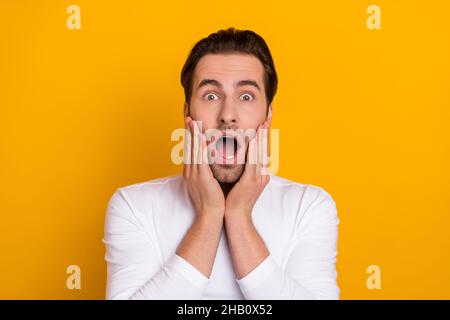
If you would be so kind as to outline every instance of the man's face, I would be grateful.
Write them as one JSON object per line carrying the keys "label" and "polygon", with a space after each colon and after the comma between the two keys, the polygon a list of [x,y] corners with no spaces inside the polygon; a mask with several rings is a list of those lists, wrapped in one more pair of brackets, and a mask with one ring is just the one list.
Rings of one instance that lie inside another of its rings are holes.
{"label": "man's face", "polygon": [[[272,105],[269,106],[269,111],[267,115],[267,104],[263,79],[264,71],[263,66],[259,59],[252,55],[236,53],[228,54],[208,54],[201,58],[195,68],[192,83],[192,94],[189,108],[185,105],[185,114],[190,116],[193,120],[201,121],[203,133],[209,129],[227,130],[229,132],[233,132],[238,129],[246,130],[255,129],[267,120],[270,126],[272,111]],[[221,183],[233,183],[238,181],[244,170],[245,164],[240,163],[230,164],[215,163],[210,165],[214,177]],[[214,143],[217,151],[224,153],[223,158],[230,154],[225,151],[227,139],[222,138],[210,143]],[[246,152],[248,146],[248,141],[239,146]],[[190,113],[187,114],[187,107]]]}

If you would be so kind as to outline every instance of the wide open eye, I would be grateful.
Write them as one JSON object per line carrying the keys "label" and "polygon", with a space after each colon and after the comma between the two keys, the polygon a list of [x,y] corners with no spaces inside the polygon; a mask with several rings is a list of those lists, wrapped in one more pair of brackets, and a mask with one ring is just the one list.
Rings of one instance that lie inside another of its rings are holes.
{"label": "wide open eye", "polygon": [[219,99],[218,95],[217,95],[214,93],[207,93],[204,97],[206,100],[211,101],[217,100]]}
{"label": "wide open eye", "polygon": [[250,94],[248,93],[244,93],[244,94],[240,96],[240,99],[243,101],[252,101],[254,97]]}

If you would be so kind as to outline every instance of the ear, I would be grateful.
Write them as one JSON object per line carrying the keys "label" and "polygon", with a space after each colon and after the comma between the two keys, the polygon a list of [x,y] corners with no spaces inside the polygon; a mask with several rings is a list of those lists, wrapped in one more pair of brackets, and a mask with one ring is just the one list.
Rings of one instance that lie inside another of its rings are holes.
{"label": "ear", "polygon": [[267,124],[267,128],[270,127],[272,121],[273,109],[273,101],[268,107],[267,115],[266,120]]}
{"label": "ear", "polygon": [[183,108],[184,110],[183,111],[185,119],[188,115],[189,117],[189,107],[187,103],[185,101],[184,103],[184,107]]}

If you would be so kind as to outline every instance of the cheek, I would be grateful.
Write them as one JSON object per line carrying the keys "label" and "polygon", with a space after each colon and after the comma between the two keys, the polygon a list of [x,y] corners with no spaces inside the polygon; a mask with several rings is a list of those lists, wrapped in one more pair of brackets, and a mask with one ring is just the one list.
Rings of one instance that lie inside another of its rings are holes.
{"label": "cheek", "polygon": [[241,117],[241,122],[245,122],[245,126],[249,128],[255,128],[266,120],[266,106],[261,104],[257,104],[259,105],[254,105],[247,109],[244,115],[243,113]]}
{"label": "cheek", "polygon": [[210,109],[212,108],[207,108],[207,107],[200,104],[191,104],[190,109],[190,115],[194,120],[201,121],[202,123],[202,130],[206,130],[210,128],[215,128],[216,120],[215,122],[216,116],[213,110]]}

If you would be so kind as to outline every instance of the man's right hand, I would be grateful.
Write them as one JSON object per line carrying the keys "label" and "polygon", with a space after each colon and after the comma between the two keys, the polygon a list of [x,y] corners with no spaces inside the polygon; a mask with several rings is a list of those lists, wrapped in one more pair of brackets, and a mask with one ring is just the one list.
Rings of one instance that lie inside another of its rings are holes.
{"label": "man's right hand", "polygon": [[[185,117],[185,128],[191,132],[191,146],[190,151],[185,149],[184,152],[187,152],[185,159],[190,163],[184,163],[183,176],[184,180],[187,186],[188,192],[195,209],[198,216],[219,216],[223,217],[225,209],[225,198],[222,190],[218,182],[214,177],[208,162],[207,145],[206,136],[200,129],[197,123],[191,117]],[[194,146],[201,146],[201,150],[194,151]],[[195,138],[201,144],[194,144]],[[193,160],[197,155],[197,161]]]}

